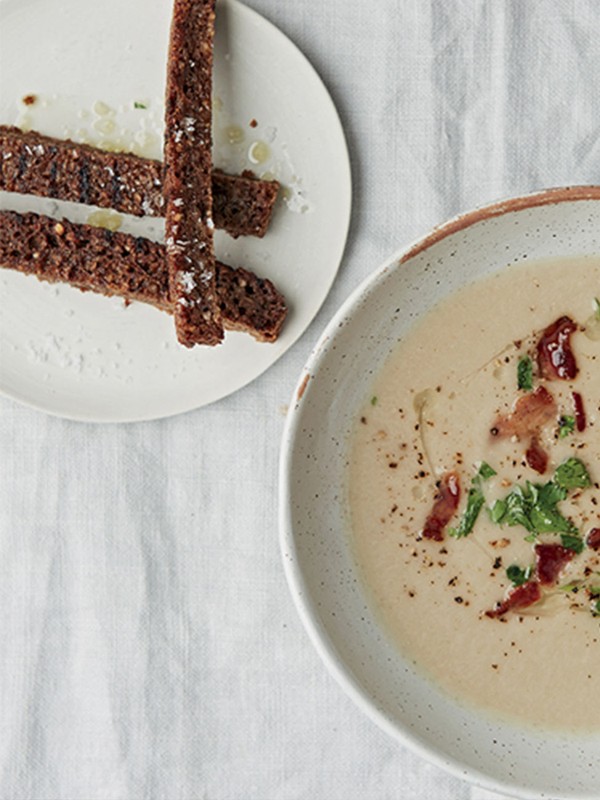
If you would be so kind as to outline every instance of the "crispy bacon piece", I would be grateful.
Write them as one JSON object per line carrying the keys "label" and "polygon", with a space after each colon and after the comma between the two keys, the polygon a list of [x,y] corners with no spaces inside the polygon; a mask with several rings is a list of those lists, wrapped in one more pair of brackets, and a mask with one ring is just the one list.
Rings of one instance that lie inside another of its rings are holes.
{"label": "crispy bacon piece", "polygon": [[571,561],[575,554],[575,552],[558,544],[549,543],[547,544],[538,544],[534,547],[536,559],[536,576],[540,584],[546,586],[554,584],[559,577],[560,573],[567,563]]}
{"label": "crispy bacon piece", "polygon": [[540,474],[544,474],[547,468],[549,458],[547,453],[543,448],[537,436],[534,435],[531,439],[530,443],[525,455],[527,464],[532,469]]}
{"label": "crispy bacon piece", "polygon": [[600,528],[595,527],[591,529],[587,535],[586,539],[586,543],[589,548],[595,550],[600,550]]}
{"label": "crispy bacon piece", "polygon": [[578,392],[573,392],[572,394],[574,409],[574,415],[577,432],[583,432],[586,427],[586,417],[582,395]]}
{"label": "crispy bacon piece", "polygon": [[534,580],[525,583],[517,587],[513,587],[508,593],[505,599],[493,609],[485,612],[485,615],[491,618],[497,618],[505,615],[508,611],[520,609],[528,607],[539,601],[542,595],[539,583]]}
{"label": "crispy bacon piece", "polygon": [[547,544],[538,544],[534,547],[536,559],[535,574],[533,578],[522,585],[511,588],[502,602],[493,609],[485,612],[486,616],[493,618],[501,617],[509,611],[528,607],[539,601],[542,596],[541,586],[549,586],[555,583],[564,567],[574,558],[575,552],[558,544],[549,543]]}
{"label": "crispy bacon piece", "polygon": [[499,438],[515,436],[519,439],[537,435],[542,428],[556,418],[557,408],[553,395],[544,387],[540,386],[533,392],[529,392],[518,399],[511,413],[505,416],[499,416],[491,429],[492,436]]}
{"label": "crispy bacon piece", "polygon": [[575,357],[570,344],[570,337],[579,327],[567,316],[563,316],[545,329],[537,345],[537,361],[541,377],[550,380],[558,379],[571,380],[576,377],[578,370]]}
{"label": "crispy bacon piece", "polygon": [[436,541],[443,541],[445,528],[457,509],[460,499],[460,483],[458,473],[451,471],[444,474],[439,482],[432,509],[426,520],[422,533],[422,537]]}

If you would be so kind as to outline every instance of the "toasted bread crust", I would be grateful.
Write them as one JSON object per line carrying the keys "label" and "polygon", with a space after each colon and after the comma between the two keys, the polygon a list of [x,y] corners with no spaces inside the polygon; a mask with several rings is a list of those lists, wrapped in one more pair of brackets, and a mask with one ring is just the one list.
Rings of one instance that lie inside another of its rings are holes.
{"label": "toasted bread crust", "polygon": [[213,237],[211,176],[212,166],[212,111],[211,107],[214,24],[214,0],[174,0],[167,64],[167,79],[165,109],[164,173],[163,191],[165,202],[166,259],[169,278],[169,291],[173,306],[176,331],[179,342],[188,347],[198,344],[215,345],[223,339],[223,328],[216,296],[216,279]]}
{"label": "toasted bread crust", "polygon": [[[0,268],[13,269],[49,282],[64,282],[82,290],[146,303],[172,314],[164,245],[146,239],[87,225],[81,225],[32,213],[20,214],[9,211],[0,211]],[[225,329],[250,333],[259,341],[272,342],[278,338],[287,313],[285,299],[272,283],[243,268],[235,268],[216,262],[216,284],[217,298]]]}
{"label": "toasted bread crust", "polygon": [[[160,216],[164,214],[162,162],[143,158],[132,154],[107,152],[92,146],[46,136],[33,131],[24,132],[14,126],[0,126],[0,190],[15,192],[93,205],[136,216]],[[230,175],[218,170],[212,171],[213,217],[215,226],[225,230],[233,237],[248,235],[263,237],[268,229],[279,189],[279,182],[261,180],[248,170],[239,175]]]}

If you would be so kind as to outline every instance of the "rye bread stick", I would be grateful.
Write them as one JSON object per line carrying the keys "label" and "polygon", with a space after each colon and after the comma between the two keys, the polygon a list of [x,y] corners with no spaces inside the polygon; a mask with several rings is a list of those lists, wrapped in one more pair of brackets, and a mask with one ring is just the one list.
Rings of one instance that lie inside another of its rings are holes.
{"label": "rye bread stick", "polygon": [[200,344],[215,346],[223,339],[223,328],[216,295],[216,280],[213,235],[211,176],[212,166],[212,110],[211,106],[215,0],[174,0],[168,51],[166,84],[163,192],[165,203],[165,239],[169,289],[178,341],[188,347]]}
{"label": "rye bread stick", "polygon": [[[92,146],[46,136],[33,131],[24,132],[15,127],[0,125],[0,190],[29,194],[97,206],[136,216],[161,216],[164,212],[162,189],[163,164],[159,161],[142,158],[133,154],[108,152]],[[258,179],[250,170],[238,175],[230,175],[218,170],[212,171],[213,219],[216,227],[224,230],[234,237],[248,235],[263,237],[269,225],[279,189],[279,182]]]}
{"label": "rye bread stick", "polygon": [[[12,211],[0,211],[0,267],[18,271],[52,283],[63,282],[82,290],[146,303],[172,314],[164,245],[146,239],[87,225],[82,225],[31,213],[20,214]],[[277,340],[287,313],[285,299],[272,283],[243,268],[236,269],[216,261],[217,295],[225,329],[247,332],[259,341],[270,342]]]}

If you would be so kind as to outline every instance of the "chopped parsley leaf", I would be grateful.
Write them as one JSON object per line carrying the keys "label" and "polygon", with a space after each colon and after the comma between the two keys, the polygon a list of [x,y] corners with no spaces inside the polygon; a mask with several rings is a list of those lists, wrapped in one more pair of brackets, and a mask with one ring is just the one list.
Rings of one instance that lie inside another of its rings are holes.
{"label": "chopped parsley leaf", "polygon": [[594,299],[595,311],[595,318],[599,320],[600,320],[600,300],[597,298]]}
{"label": "chopped parsley leaf", "polygon": [[499,498],[494,504],[488,511],[490,518],[494,523],[499,524],[503,518],[506,512],[507,504],[505,500]]}
{"label": "chopped parsley leaf", "polygon": [[575,533],[561,533],[561,543],[564,548],[574,551],[576,554],[580,554],[586,546],[581,536]]}
{"label": "chopped parsley leaf", "polygon": [[566,519],[560,512],[557,507],[558,502],[565,499],[567,493],[566,488],[562,487],[551,481],[545,484],[538,484],[527,481],[524,487],[517,484],[505,498],[497,501],[491,508],[490,515],[494,522],[511,526],[521,525],[531,534],[535,534],[555,532],[560,533],[575,533],[576,529],[570,520]]}
{"label": "chopped parsley leaf", "polygon": [[555,473],[554,480],[557,485],[565,489],[585,488],[591,485],[591,480],[588,472],[583,462],[573,456],[559,465]]}
{"label": "chopped parsley leaf", "polygon": [[[450,536],[457,538],[463,538],[471,533],[481,509],[485,501],[480,486],[472,485],[468,491],[467,505],[457,528],[450,528],[448,532]],[[473,484],[476,479],[473,479]]]}
{"label": "chopped parsley leaf", "polygon": [[463,538],[471,533],[485,500],[482,489],[482,482],[497,474],[495,470],[486,462],[481,462],[478,472],[472,479],[467,498],[467,505],[457,528],[450,528],[448,532],[450,536],[457,538]]}
{"label": "chopped parsley leaf", "polygon": [[518,388],[527,391],[531,391],[533,388],[533,364],[531,359],[528,355],[519,360],[517,370],[517,376]]}
{"label": "chopped parsley leaf", "polygon": [[525,486],[516,485],[505,498],[497,500],[489,510],[491,520],[497,524],[513,526],[521,525],[530,533],[524,540],[531,542],[536,540],[537,535],[545,533],[560,533],[563,546],[580,554],[586,545],[571,521],[562,515],[557,506],[559,502],[565,499],[569,489],[584,488],[591,485],[591,479],[584,464],[579,459],[571,457],[559,465],[552,480],[544,484],[526,482]]}
{"label": "chopped parsley leaf", "polygon": [[479,470],[477,474],[486,481],[498,473],[486,462],[482,460]]}
{"label": "chopped parsley leaf", "polygon": [[138,101],[134,101],[134,108],[137,109],[147,109],[147,105],[144,103]]}
{"label": "chopped parsley leaf", "polygon": [[377,396],[372,396],[371,401],[370,401],[372,406],[374,406],[377,404],[378,400]]}
{"label": "chopped parsley leaf", "polygon": [[564,438],[569,435],[573,433],[575,429],[575,418],[572,416],[568,416],[562,415],[559,420],[559,429],[558,433],[560,438]]}
{"label": "chopped parsley leaf", "polygon": [[520,586],[528,581],[532,573],[532,569],[530,565],[524,569],[515,564],[512,564],[506,570],[506,574],[508,578],[514,586]]}

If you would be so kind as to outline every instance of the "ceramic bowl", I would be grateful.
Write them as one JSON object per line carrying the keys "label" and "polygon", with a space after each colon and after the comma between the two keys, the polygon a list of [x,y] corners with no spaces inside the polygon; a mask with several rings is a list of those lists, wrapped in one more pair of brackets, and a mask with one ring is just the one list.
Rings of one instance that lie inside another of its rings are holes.
{"label": "ceramic bowl", "polygon": [[534,732],[461,706],[416,672],[382,630],[366,598],[349,546],[345,477],[351,428],[371,383],[400,337],[437,302],[474,280],[497,271],[509,264],[525,260],[600,254],[600,187],[580,187],[551,190],[504,202],[455,218],[395,255],[357,289],[330,322],[313,351],[301,375],[293,397],[283,439],[280,472],[280,512],[281,542],[286,574],[302,621],[327,667],[354,701],[383,729],[439,766],[486,788],[526,798],[598,798],[600,783],[600,734],[581,736]]}

